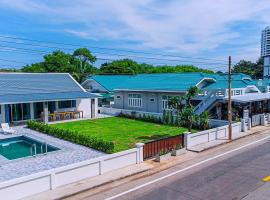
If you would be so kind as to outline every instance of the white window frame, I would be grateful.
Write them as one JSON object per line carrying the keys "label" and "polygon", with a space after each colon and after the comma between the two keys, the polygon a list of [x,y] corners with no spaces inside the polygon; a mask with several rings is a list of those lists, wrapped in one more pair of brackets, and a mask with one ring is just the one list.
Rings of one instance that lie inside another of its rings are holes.
{"label": "white window frame", "polygon": [[137,93],[129,93],[128,96],[128,107],[130,107],[141,108],[142,106],[142,95]]}
{"label": "white window frame", "polygon": [[120,94],[119,96],[118,94],[116,97],[116,100],[120,100],[121,98]]}
{"label": "white window frame", "polygon": [[[151,103],[155,103],[156,102],[156,98],[152,97],[150,98],[149,99],[150,104]],[[152,100],[154,101],[151,101]]]}
{"label": "white window frame", "polygon": [[[162,99],[162,110],[168,110],[169,108],[168,102],[170,97],[172,96],[168,95],[162,95],[161,99]],[[164,97],[166,97],[166,99],[162,98]]]}

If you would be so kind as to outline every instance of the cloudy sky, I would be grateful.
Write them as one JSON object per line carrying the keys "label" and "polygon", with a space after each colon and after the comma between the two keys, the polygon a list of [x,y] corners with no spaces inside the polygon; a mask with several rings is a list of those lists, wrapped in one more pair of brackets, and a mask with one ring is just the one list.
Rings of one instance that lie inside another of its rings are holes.
{"label": "cloudy sky", "polygon": [[[120,52],[106,49],[130,50],[138,52],[145,52],[152,53],[150,57],[161,58],[157,54],[190,57],[208,58],[220,60],[226,60],[230,54],[235,62],[241,59],[256,60],[260,55],[260,42],[261,30],[270,24],[270,5],[269,0],[153,0],[75,0],[71,1],[61,0],[0,0],[0,60],[0,66],[17,66],[21,64],[34,62],[40,60],[43,53],[52,50],[44,47],[37,47],[37,44],[47,45],[52,44],[43,42],[25,41],[17,38],[26,38],[34,40],[47,41],[58,43],[76,44],[88,47],[100,58],[115,59],[120,56],[115,54],[134,56],[134,53],[125,51]],[[168,64],[189,63],[193,64],[194,60],[190,58],[177,58],[177,61],[165,61],[173,58],[163,56],[161,60],[141,60],[140,56],[146,54],[138,54],[135,60],[158,64]],[[54,44],[52,48],[62,49],[66,51],[76,47],[66,45]],[[196,60],[200,64],[207,68],[206,60]],[[95,47],[101,47],[105,49],[99,49]]]}

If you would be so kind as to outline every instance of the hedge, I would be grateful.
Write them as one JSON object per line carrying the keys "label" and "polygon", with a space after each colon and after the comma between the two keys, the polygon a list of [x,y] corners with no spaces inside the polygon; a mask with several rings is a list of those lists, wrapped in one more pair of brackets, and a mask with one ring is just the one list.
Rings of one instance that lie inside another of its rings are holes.
{"label": "hedge", "polygon": [[112,142],[105,141],[102,139],[97,138],[89,135],[89,134],[80,133],[80,132],[62,129],[50,126],[44,123],[39,122],[31,120],[27,121],[27,127],[34,130],[63,139],[72,142],[88,147],[107,153],[113,153],[114,151],[114,143]]}

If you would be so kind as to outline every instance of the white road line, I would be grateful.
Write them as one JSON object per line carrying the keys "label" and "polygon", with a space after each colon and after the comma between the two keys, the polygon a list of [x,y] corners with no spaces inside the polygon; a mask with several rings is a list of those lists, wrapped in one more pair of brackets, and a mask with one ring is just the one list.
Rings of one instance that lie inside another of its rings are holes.
{"label": "white road line", "polygon": [[183,169],[176,171],[161,177],[138,186],[121,193],[118,194],[105,199],[106,200],[112,200],[129,193],[140,189],[147,186],[165,179],[177,174],[188,170],[201,165],[203,164],[211,161],[224,156],[240,150],[255,144],[261,142],[270,138],[270,136],[266,136],[268,137],[263,138],[248,144],[242,146],[226,152],[207,159],[199,162]]}

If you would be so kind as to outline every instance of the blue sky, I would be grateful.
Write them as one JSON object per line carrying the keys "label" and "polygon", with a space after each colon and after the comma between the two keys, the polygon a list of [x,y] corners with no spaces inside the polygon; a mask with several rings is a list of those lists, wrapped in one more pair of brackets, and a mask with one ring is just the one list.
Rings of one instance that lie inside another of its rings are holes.
{"label": "blue sky", "polygon": [[[26,63],[30,63],[42,60],[42,52],[49,52],[56,49],[62,49],[69,52],[76,47],[63,45],[11,39],[6,37],[20,37],[38,40],[81,45],[87,47],[97,56],[101,58],[112,59],[123,58],[124,56],[110,55],[114,53],[134,55],[134,53],[116,52],[110,50],[93,48],[100,47],[155,53],[160,54],[178,55],[186,57],[195,57],[212,58],[225,61],[230,54],[233,58],[233,62],[237,62],[241,59],[256,60],[260,55],[260,42],[261,30],[270,24],[270,7],[269,0],[199,0],[112,0],[101,0],[97,1],[81,0],[68,1],[64,0],[0,0],[0,60],[0,67],[18,67]],[[140,62],[146,62],[156,64],[196,64],[202,67],[212,69],[221,69],[219,64],[211,64],[216,61],[209,61],[196,59],[163,57],[151,55],[150,57],[178,60],[173,61],[133,58]],[[51,45],[51,48],[33,46],[34,45]],[[97,65],[104,61],[100,60]]]}

